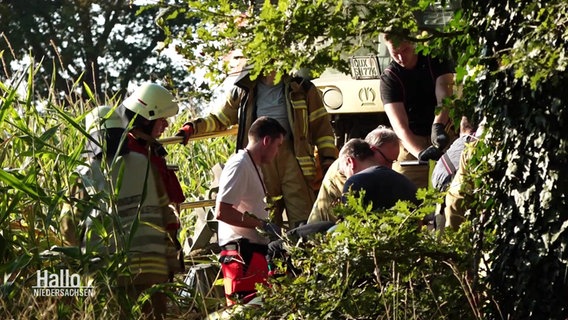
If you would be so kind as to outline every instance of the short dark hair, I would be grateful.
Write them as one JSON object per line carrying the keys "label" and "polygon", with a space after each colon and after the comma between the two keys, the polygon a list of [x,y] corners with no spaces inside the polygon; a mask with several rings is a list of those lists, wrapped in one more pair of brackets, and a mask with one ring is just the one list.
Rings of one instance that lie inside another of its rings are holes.
{"label": "short dark hair", "polygon": [[248,136],[250,140],[257,141],[267,136],[273,139],[277,138],[281,136],[285,136],[287,132],[281,124],[276,120],[272,118],[265,116],[261,116],[254,121],[249,129]]}
{"label": "short dark hair", "polygon": [[388,32],[383,34],[383,39],[387,42],[391,43],[396,47],[397,47],[404,41],[406,41],[415,42],[410,39],[415,35],[408,29],[404,28],[394,28],[394,29]]}
{"label": "short dark hair", "polygon": [[370,158],[374,156],[374,152],[371,148],[371,145],[366,141],[362,139],[358,138],[354,138],[345,143],[340,152],[339,156],[343,158],[347,157],[351,157],[356,159],[360,161],[363,161]]}

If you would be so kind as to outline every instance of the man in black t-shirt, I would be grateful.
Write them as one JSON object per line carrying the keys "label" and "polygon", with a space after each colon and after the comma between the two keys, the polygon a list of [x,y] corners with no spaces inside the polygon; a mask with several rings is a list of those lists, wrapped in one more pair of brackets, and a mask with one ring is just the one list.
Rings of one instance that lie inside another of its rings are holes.
{"label": "man in black t-shirt", "polygon": [[402,142],[398,162],[394,166],[394,170],[405,175],[419,187],[428,187],[428,166],[415,166],[403,167],[399,165],[402,161],[415,160],[438,160],[450,139],[445,129],[450,124],[447,108],[435,116],[436,106],[441,105],[443,98],[453,95],[454,73],[454,66],[448,61],[433,58],[416,53],[414,43],[402,38],[385,35],[385,42],[393,60],[385,70],[381,77],[380,91],[384,109],[394,130]]}

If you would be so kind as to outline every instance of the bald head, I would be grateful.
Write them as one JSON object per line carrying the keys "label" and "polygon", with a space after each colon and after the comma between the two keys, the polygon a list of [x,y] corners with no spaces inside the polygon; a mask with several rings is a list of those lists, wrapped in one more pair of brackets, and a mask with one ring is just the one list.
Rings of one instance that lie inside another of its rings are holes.
{"label": "bald head", "polygon": [[400,142],[398,137],[394,131],[390,128],[383,125],[379,126],[368,134],[365,139],[370,145],[372,150],[376,152],[375,156],[376,156],[378,161],[380,165],[385,166],[391,168],[393,163],[398,157],[400,149]]}

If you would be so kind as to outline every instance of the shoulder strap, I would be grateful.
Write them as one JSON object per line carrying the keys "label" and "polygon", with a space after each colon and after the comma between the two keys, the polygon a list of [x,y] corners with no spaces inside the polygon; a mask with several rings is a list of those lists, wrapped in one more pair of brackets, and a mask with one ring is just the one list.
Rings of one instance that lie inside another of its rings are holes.
{"label": "shoulder strap", "polygon": [[457,171],[455,167],[451,161],[448,154],[446,153],[444,153],[440,159],[441,160],[444,167],[450,176],[455,174],[456,170]]}

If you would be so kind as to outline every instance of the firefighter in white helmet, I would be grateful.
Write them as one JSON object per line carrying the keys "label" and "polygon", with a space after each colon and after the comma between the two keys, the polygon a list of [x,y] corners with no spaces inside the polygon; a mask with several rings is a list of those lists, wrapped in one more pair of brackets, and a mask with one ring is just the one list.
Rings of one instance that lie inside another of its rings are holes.
{"label": "firefighter in white helmet", "polygon": [[174,116],[178,113],[179,109],[178,105],[174,97],[167,89],[160,85],[152,83],[145,83],[139,87],[121,103],[127,109],[149,121],[160,119],[165,119]]}
{"label": "firefighter in white helmet", "polygon": [[160,179],[160,187],[164,192],[170,204],[170,209],[166,213],[165,221],[170,241],[168,249],[168,264],[170,268],[170,280],[173,280],[173,274],[184,270],[182,248],[177,238],[177,232],[180,227],[178,216],[179,206],[185,199],[178,179],[174,171],[168,168],[165,158],[167,154],[162,145],[158,143],[156,139],[161,136],[168,125],[167,118],[177,115],[179,108],[174,96],[163,86],[152,83],[144,83],[123,101],[122,105],[126,118],[134,124],[128,135],[128,146],[130,150],[149,156],[154,169],[158,172]]}
{"label": "firefighter in white helmet", "polygon": [[[116,108],[101,105],[88,113],[85,118],[86,130],[89,134],[86,150],[88,155],[88,166],[78,170],[77,181],[74,188],[75,192],[70,198],[82,199],[64,211],[63,227],[70,244],[80,243],[84,251],[91,254],[96,253],[103,257],[111,257],[118,253],[125,254],[128,262],[128,273],[118,275],[119,294],[127,295],[134,299],[141,293],[155,284],[168,282],[171,270],[168,263],[168,249],[172,246],[166,231],[168,218],[170,214],[169,199],[154,165],[148,165],[152,160],[148,158],[147,153],[134,152],[129,146],[128,136],[125,131],[130,120],[123,115],[126,109],[121,106]],[[151,302],[143,304],[142,309],[145,314],[161,318],[165,317],[167,306],[167,296],[162,292],[156,292],[151,294]],[[158,105],[154,112],[158,116],[162,114]],[[72,226],[85,225],[77,231]],[[123,309],[123,316],[128,317],[128,310]],[[102,236],[101,231],[111,236]],[[94,211],[87,208],[100,208]],[[141,98],[141,103],[148,103]],[[78,237],[73,238],[78,232]]]}

